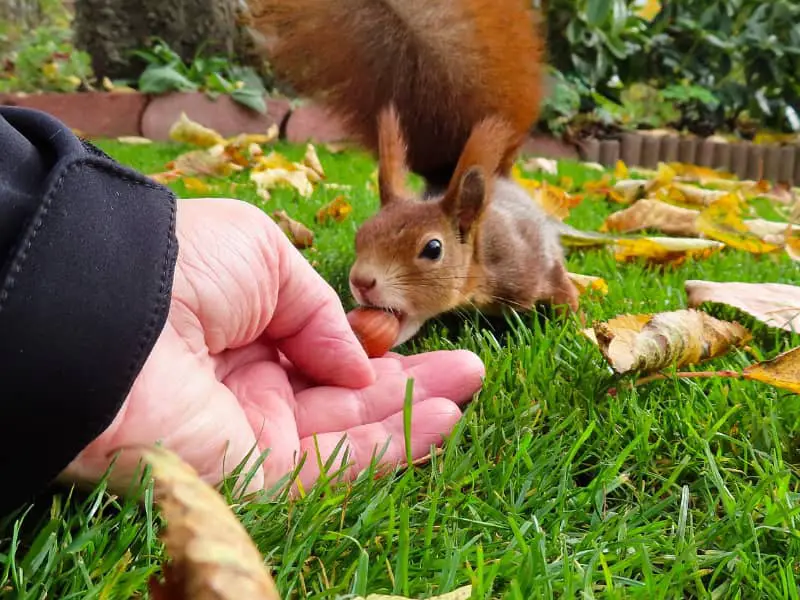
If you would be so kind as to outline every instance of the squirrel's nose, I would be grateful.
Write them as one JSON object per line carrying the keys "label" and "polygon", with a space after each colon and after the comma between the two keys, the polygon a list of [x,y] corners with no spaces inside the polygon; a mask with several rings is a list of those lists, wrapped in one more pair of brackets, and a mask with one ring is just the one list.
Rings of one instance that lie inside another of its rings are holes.
{"label": "squirrel's nose", "polygon": [[356,276],[351,279],[352,284],[359,292],[363,293],[367,292],[375,287],[377,282],[375,278]]}

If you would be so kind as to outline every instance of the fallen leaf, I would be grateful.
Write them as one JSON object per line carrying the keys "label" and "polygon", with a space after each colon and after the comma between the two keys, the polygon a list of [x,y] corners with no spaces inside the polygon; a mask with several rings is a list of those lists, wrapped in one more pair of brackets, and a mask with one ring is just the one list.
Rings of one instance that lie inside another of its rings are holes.
{"label": "fallen leaf", "polygon": [[[605,322],[606,326],[614,330],[625,331],[641,332],[642,328],[653,318],[653,314],[622,314],[614,317]],[[596,344],[599,344],[594,328],[587,328],[582,331],[583,335]]]}
{"label": "fallen leaf", "polygon": [[153,447],[140,449],[144,461],[150,465],[154,479],[155,499],[167,523],[161,535],[171,561],[164,566],[165,583],[160,583],[154,578],[148,583],[154,600],[225,599],[280,600],[280,596],[260,553],[242,525],[218,492],[201,480],[196,471],[183,462],[174,454],[160,447]]}
{"label": "fallen leaf", "polygon": [[585,231],[569,226],[564,226],[559,230],[560,240],[563,245],[569,247],[593,247],[609,245],[617,241],[616,237],[606,234],[598,232]]}
{"label": "fallen leaf", "polygon": [[654,191],[653,198],[665,202],[679,205],[697,207],[705,207],[710,205],[716,201],[729,195],[730,191],[703,188],[688,184],[678,182],[674,182],[667,185],[662,185],[657,187],[651,186]]}
{"label": "fallen leaf", "polygon": [[[256,185],[258,192],[267,191],[282,185],[288,185],[294,188],[303,197],[308,197],[312,195],[314,189],[312,183],[309,181],[307,173],[300,171],[278,168],[265,171],[257,171],[251,172],[250,178]],[[269,198],[268,194],[265,199]]]}
{"label": "fallen leaf", "polygon": [[614,171],[614,177],[618,179],[629,179],[630,175],[629,171],[625,162],[621,160],[617,160]]}
{"label": "fallen leaf", "polygon": [[608,287],[607,283],[604,279],[599,277],[573,273],[569,272],[568,275],[569,277],[578,289],[580,293],[588,293],[594,291],[598,292],[602,295],[606,295],[608,292]]}
{"label": "fallen leaf", "polygon": [[755,254],[768,253],[780,249],[780,245],[767,243],[750,231],[742,219],[743,201],[739,195],[731,193],[718,199],[700,213],[696,221],[696,228],[705,236],[723,242],[729,246]]}
{"label": "fallen leaf", "polygon": [[529,179],[523,176],[521,170],[518,165],[514,165],[512,169],[512,176],[519,185],[528,192],[531,198],[535,201],[549,214],[561,220],[565,219],[569,214],[570,209],[576,205],[581,201],[580,197],[573,197],[563,189],[543,181]]}
{"label": "fallen leaf", "polygon": [[553,175],[556,175],[558,171],[558,164],[556,160],[539,157],[533,157],[524,162],[522,166],[526,171],[535,172],[542,172]]}
{"label": "fallen leaf", "polygon": [[174,141],[201,147],[208,147],[225,144],[225,140],[218,132],[192,120],[182,111],[180,116],[171,127],[169,131],[169,137]]}
{"label": "fallen leaf", "polygon": [[669,235],[688,237],[695,237],[700,234],[695,226],[695,221],[699,215],[699,211],[680,207],[656,200],[642,199],[637,201],[629,207],[613,213],[606,218],[600,230],[624,233],[628,233],[648,229],[657,230]]}
{"label": "fallen leaf", "polygon": [[615,259],[619,262],[630,262],[643,259],[649,262],[657,264],[669,264],[676,267],[689,259],[699,260],[708,258],[716,252],[724,248],[725,244],[719,241],[694,238],[653,237],[640,237],[642,238],[620,239],[616,240],[614,247]]}
{"label": "fallen leaf", "polygon": [[634,179],[623,179],[615,183],[612,188],[606,191],[607,196],[613,201],[619,204],[630,204],[646,196],[653,187],[652,182]]}
{"label": "fallen leaf", "polygon": [[352,207],[343,196],[337,196],[330,202],[320,208],[316,214],[316,219],[318,223],[324,223],[330,219],[339,222],[343,221],[352,211]]}
{"label": "fallen leaf", "polygon": [[115,139],[121,143],[136,145],[143,145],[150,144],[153,142],[148,138],[140,136],[120,136]]}
{"label": "fallen leaf", "polygon": [[211,186],[207,183],[197,178],[193,177],[184,177],[182,181],[187,190],[198,193],[205,194],[209,193],[211,190]]}
{"label": "fallen leaf", "polygon": [[745,379],[757,381],[788,390],[796,394],[800,394],[800,346],[780,354],[773,359],[750,365],[742,371],[742,375]]}
{"label": "fallen leaf", "polygon": [[793,228],[790,233],[785,238],[785,246],[788,256],[794,261],[800,261],[800,235]]}
{"label": "fallen leaf", "polygon": [[[429,596],[427,600],[468,600],[472,595],[472,585],[467,585],[446,594],[434,596]],[[353,600],[413,600],[412,598],[394,595],[374,594],[370,594],[365,598],[361,596],[356,596]]]}
{"label": "fallen leaf", "polygon": [[273,217],[280,227],[298,249],[303,249],[313,247],[314,236],[313,232],[307,227],[298,221],[293,219],[283,210],[273,212]]}
{"label": "fallen leaf", "polygon": [[170,169],[170,170],[158,173],[154,173],[147,176],[160,184],[167,184],[173,181],[177,180],[181,178],[181,172],[175,169]]}
{"label": "fallen leaf", "polygon": [[696,308],[706,302],[724,304],[741,310],[769,326],[780,328],[792,332],[800,332],[800,287],[786,284],[773,283],[718,282],[698,280],[686,280],[685,285],[689,306]]}
{"label": "fallen leaf", "polygon": [[738,323],[722,321],[694,309],[657,313],[645,321],[640,315],[622,320],[595,323],[593,329],[598,346],[604,357],[619,375],[635,371],[648,373],[661,370],[671,366],[678,368],[703,362],[726,354],[731,348],[740,346],[751,339],[750,333]]}
{"label": "fallen leaf", "polygon": [[325,173],[317,154],[316,150],[313,144],[307,143],[306,150],[303,161],[303,164],[311,169],[317,176],[317,180],[325,179]]}
{"label": "fallen leaf", "polygon": [[167,165],[169,170],[175,170],[184,176],[193,176],[191,175],[222,177],[227,177],[236,172],[242,171],[243,167],[230,161],[228,156],[223,153],[215,153],[204,150],[193,150],[180,155],[173,161]]}

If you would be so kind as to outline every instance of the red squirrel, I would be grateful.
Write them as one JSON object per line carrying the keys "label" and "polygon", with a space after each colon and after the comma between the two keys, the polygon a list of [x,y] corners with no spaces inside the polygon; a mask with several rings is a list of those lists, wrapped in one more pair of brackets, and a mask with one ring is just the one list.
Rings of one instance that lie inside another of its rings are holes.
{"label": "red squirrel", "polygon": [[[505,308],[528,310],[541,301],[578,310],[578,292],[567,272],[560,236],[566,226],[548,215],[511,176],[511,168],[528,133],[539,114],[542,91],[542,46],[535,15],[524,0],[250,0],[254,29],[267,43],[267,53],[274,72],[299,94],[316,101],[341,120],[357,141],[377,156],[380,209],[360,226],[355,236],[355,261],[348,276],[351,293],[360,305],[391,310],[401,321],[394,347],[412,338],[427,320],[457,308],[475,308],[487,314],[498,314]],[[426,186],[417,197],[406,186],[408,172],[420,174]]]}

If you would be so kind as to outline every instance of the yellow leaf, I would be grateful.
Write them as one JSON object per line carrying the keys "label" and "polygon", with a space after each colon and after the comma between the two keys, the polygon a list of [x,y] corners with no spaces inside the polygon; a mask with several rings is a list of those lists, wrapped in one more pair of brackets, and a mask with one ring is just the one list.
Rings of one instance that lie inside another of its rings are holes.
{"label": "yellow leaf", "polygon": [[710,205],[719,199],[729,195],[729,191],[703,188],[689,184],[678,182],[673,182],[669,184],[661,186],[654,192],[654,198],[668,203],[698,207],[705,207]]}
{"label": "yellow leaf", "polygon": [[211,192],[211,186],[207,183],[201,180],[194,177],[184,177],[182,180],[186,189],[193,192],[205,194]]}
{"label": "yellow leaf", "polygon": [[615,165],[614,176],[615,178],[624,180],[629,179],[630,175],[629,176],[629,171],[626,165],[623,160],[618,160]]}
{"label": "yellow leaf", "polygon": [[700,363],[726,354],[731,348],[741,346],[751,339],[750,333],[738,323],[722,321],[696,310],[688,309],[655,314],[645,321],[641,316],[622,321],[596,322],[593,327],[595,338],[603,356],[619,375],[635,371],[647,373],[661,370],[668,367],[679,368]]}
{"label": "yellow leaf", "polygon": [[796,394],[800,394],[800,347],[782,353],[771,360],[747,366],[742,373],[743,377],[749,380],[757,381],[788,390]]}
{"label": "yellow leaf", "polygon": [[352,211],[352,207],[343,196],[336,196],[333,200],[322,207],[316,212],[316,222],[323,223],[330,219],[339,222],[343,221]]}
{"label": "yellow leaf", "polygon": [[652,237],[640,237],[642,238],[622,239],[616,240],[614,248],[615,258],[618,262],[631,262],[643,259],[651,263],[677,266],[689,259],[699,260],[707,258],[724,247],[724,243],[714,240],[708,240],[692,238]]}
{"label": "yellow leaf", "polygon": [[584,294],[596,291],[602,295],[607,295],[608,291],[608,287],[607,283],[604,279],[599,277],[573,273],[569,272],[568,275],[580,293]]}
{"label": "yellow leaf", "polygon": [[657,15],[661,12],[662,6],[659,0],[644,0],[644,2],[637,11],[636,13],[640,18],[649,22],[654,20]]}
{"label": "yellow leaf", "polygon": [[294,220],[283,210],[273,212],[273,217],[276,222],[297,248],[302,249],[313,247],[314,234],[310,229],[298,221]]}
{"label": "yellow leaf", "polygon": [[736,177],[734,174],[727,172],[697,165],[671,162],[665,166],[678,178],[686,182],[694,182],[702,185],[715,184],[722,182],[735,183]]}
{"label": "yellow leaf", "polygon": [[180,116],[171,127],[169,131],[169,137],[174,141],[188,144],[205,148],[211,147],[219,144],[224,146],[225,140],[219,133],[192,120],[187,116],[185,112],[181,112]]}
{"label": "yellow leaf", "polygon": [[[605,322],[606,327],[616,331],[630,331],[636,333],[641,332],[642,328],[652,319],[653,314],[622,314],[614,317]],[[583,335],[595,344],[599,344],[594,328],[587,328],[582,331]]]}
{"label": "yellow leaf", "polygon": [[741,197],[736,194],[730,193],[715,201],[698,216],[696,223],[697,229],[705,236],[723,242],[729,246],[752,253],[768,253],[780,249],[779,245],[767,243],[751,232],[741,218],[743,210]]}
{"label": "yellow leaf", "polygon": [[800,235],[792,226],[785,238],[785,246],[787,254],[793,261],[800,261]]}
{"label": "yellow leaf", "polygon": [[695,226],[695,221],[700,211],[680,207],[656,200],[640,199],[629,207],[613,213],[606,218],[600,230],[624,233],[628,233],[646,229],[651,229],[663,232],[665,234],[686,237],[697,237],[699,233]]}
{"label": "yellow leaf", "polygon": [[787,284],[768,283],[717,282],[698,280],[686,280],[685,285],[689,305],[695,308],[707,302],[724,304],[739,309],[769,326],[780,328],[787,331],[800,333],[800,287]]}
{"label": "yellow leaf", "polygon": [[260,553],[240,522],[234,515],[220,494],[198,476],[197,472],[172,453],[158,446],[138,449],[151,468],[154,481],[156,501],[167,523],[160,535],[170,556],[170,562],[164,565],[165,582],[161,583],[154,578],[150,580],[150,592],[154,600],[179,600],[191,598],[215,598],[221,600],[237,600],[241,598],[256,600],[280,600],[280,596]]}

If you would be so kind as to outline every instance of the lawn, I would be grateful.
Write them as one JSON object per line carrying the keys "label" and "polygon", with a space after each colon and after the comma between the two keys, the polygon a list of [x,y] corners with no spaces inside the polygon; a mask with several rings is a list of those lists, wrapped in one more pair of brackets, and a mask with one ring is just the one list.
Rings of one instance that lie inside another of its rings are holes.
{"label": "lawn", "polygon": [[[581,335],[578,321],[521,315],[503,328],[469,315],[434,323],[402,352],[463,347],[477,352],[487,364],[487,380],[440,456],[429,465],[376,480],[367,475],[347,487],[330,488],[322,483],[297,502],[235,505],[234,509],[271,565],[283,597],[334,599],[348,594],[393,593],[422,598],[472,583],[476,598],[798,598],[797,575],[800,570],[800,503],[797,444],[800,434],[800,398],[755,381],[666,379],[610,395],[611,371],[596,347]],[[132,598],[145,592],[147,578],[159,568],[164,553],[157,537],[160,521],[146,493],[143,507],[104,494],[102,486],[92,493],[45,496],[18,522],[0,523],[0,590],[20,598]],[[618,265],[610,253],[594,250],[570,253],[569,271],[606,278],[609,295],[583,302],[589,319],[607,319],[625,312],[654,312],[686,308],[685,279],[800,283],[796,262],[726,249],[720,254],[664,271],[637,264]],[[182,195],[237,196],[271,211],[281,209],[315,229],[316,250],[306,255],[341,294],[346,308],[353,306],[346,285],[356,225],[377,208],[377,197],[368,184],[375,165],[368,156],[351,152],[333,153],[317,148],[329,180],[354,186],[346,195],[355,209],[344,222],[314,225],[314,212],[342,191],[320,187],[309,200],[300,200],[289,190],[276,190],[268,203],[261,202],[242,176],[218,184],[210,194],[188,191],[180,181],[171,185]],[[762,325],[733,310],[708,309],[719,318],[735,318],[753,331],[755,353],[739,349],[703,367],[737,369],[800,344],[800,338]],[[173,145],[134,146],[108,142],[99,145],[119,160],[151,174],[186,148]],[[573,210],[567,222],[585,229],[598,229],[606,215],[619,207],[590,197]],[[562,162],[559,172],[579,183],[599,175],[577,163]],[[304,147],[278,145],[291,158],[301,158]]]}

